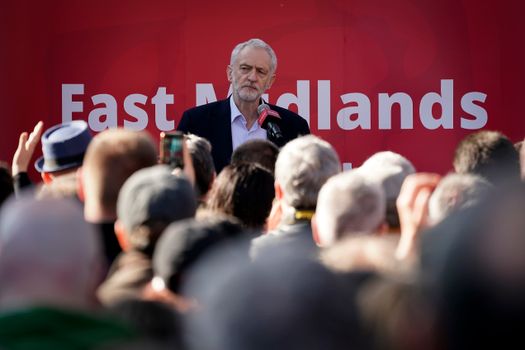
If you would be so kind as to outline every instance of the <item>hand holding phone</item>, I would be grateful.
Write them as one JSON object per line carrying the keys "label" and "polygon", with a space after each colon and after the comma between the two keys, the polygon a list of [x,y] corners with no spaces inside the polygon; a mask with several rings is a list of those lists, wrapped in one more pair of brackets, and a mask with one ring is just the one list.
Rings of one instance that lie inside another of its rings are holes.
{"label": "hand holding phone", "polygon": [[169,165],[173,168],[184,168],[184,161],[183,148],[185,140],[184,135],[179,131],[167,133],[165,132],[161,132],[160,137],[160,163]]}

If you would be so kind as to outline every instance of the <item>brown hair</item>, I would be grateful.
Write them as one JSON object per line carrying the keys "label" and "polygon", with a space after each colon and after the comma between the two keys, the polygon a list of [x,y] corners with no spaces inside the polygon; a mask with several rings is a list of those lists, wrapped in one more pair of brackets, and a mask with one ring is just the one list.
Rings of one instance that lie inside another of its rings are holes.
{"label": "brown hair", "polygon": [[275,193],[274,188],[274,177],[268,170],[258,165],[251,163],[242,163],[237,165],[230,165],[224,168],[218,176],[211,190],[208,202],[208,208],[213,211],[218,211],[238,218],[245,226],[253,228],[259,228],[263,226],[270,212]]}
{"label": "brown hair", "polygon": [[128,177],[139,169],[155,165],[157,162],[157,153],[155,145],[149,133],[120,129],[110,129],[102,132],[94,137],[86,152],[83,165],[84,182],[92,185],[88,190],[92,192],[104,210],[111,212],[116,213],[116,205],[120,189]]}

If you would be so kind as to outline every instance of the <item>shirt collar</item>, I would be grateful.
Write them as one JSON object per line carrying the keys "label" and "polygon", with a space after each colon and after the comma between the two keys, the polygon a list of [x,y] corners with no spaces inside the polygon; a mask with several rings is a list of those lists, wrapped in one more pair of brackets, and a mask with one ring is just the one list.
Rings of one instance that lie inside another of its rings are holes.
{"label": "shirt collar", "polygon": [[[246,118],[242,114],[236,105],[234,101],[233,94],[229,96],[231,115],[231,123],[233,123],[236,119],[240,117],[241,118],[246,122]],[[260,99],[260,103],[267,103],[261,97]]]}
{"label": "shirt collar", "polygon": [[233,96],[234,95],[231,95],[229,101],[230,99],[231,118],[231,123],[233,123],[239,117],[245,120],[246,120],[245,118],[239,110],[234,101]]}

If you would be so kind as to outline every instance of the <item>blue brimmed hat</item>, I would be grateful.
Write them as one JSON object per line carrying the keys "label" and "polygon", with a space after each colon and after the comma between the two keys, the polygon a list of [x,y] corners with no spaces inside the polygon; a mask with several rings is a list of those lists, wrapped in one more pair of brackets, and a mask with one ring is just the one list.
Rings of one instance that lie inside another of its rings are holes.
{"label": "blue brimmed hat", "polygon": [[52,127],[45,131],[41,138],[43,156],[38,159],[34,164],[37,171],[42,172],[54,172],[68,169],[78,167],[82,164],[85,152],[92,138],[87,123],[82,120],[76,120],[70,122],[59,124]]}

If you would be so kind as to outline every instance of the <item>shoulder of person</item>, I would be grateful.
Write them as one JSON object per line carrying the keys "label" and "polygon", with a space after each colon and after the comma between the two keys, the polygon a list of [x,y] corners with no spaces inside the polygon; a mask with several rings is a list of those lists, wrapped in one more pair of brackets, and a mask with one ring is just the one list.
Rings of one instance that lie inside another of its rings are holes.
{"label": "shoulder of person", "polygon": [[223,108],[227,105],[229,105],[229,103],[228,99],[224,99],[226,100],[222,100],[211,102],[198,106],[193,107],[188,109],[183,113],[186,114],[200,114],[209,111],[215,110],[219,108]]}
{"label": "shoulder of person", "polygon": [[277,244],[280,240],[277,233],[274,231],[272,231],[255,238],[251,240],[250,253],[250,258],[253,260],[259,257],[262,252],[266,251]]}
{"label": "shoulder of person", "polygon": [[289,117],[293,118],[297,117],[301,118],[298,114],[285,108],[275,105],[269,104],[271,109],[274,110],[279,113],[279,114],[282,118],[285,117]]}
{"label": "shoulder of person", "polygon": [[274,105],[270,105],[270,107],[279,113],[280,117],[282,118],[283,122],[289,125],[293,125],[296,129],[296,130],[299,135],[308,134],[310,133],[310,128],[309,130],[308,122],[302,117],[298,114],[285,108]]}

